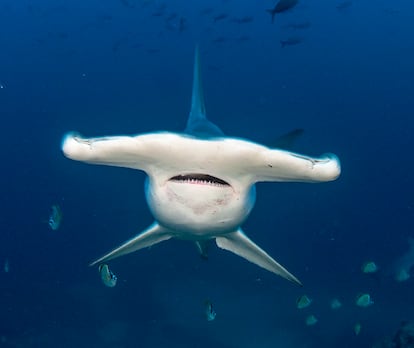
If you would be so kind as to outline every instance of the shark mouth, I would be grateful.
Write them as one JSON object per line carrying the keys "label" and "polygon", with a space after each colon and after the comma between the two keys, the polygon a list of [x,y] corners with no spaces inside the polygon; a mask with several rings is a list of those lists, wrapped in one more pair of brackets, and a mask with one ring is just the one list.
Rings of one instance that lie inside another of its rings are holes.
{"label": "shark mouth", "polygon": [[204,185],[215,186],[226,187],[230,187],[231,185],[225,181],[219,178],[206,174],[188,174],[184,175],[180,175],[174,176],[169,179],[169,181],[173,181],[178,183],[195,184]]}

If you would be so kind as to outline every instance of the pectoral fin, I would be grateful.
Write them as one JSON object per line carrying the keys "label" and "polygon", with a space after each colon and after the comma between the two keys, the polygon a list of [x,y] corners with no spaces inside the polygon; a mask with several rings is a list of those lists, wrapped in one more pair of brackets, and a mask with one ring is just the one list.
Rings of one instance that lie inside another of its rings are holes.
{"label": "pectoral fin", "polygon": [[122,256],[153,245],[169,239],[172,237],[171,233],[167,230],[156,223],[154,223],[146,230],[129,240],[124,243],[120,246],[106,254],[100,258],[92,262],[90,265],[91,266]]}
{"label": "pectoral fin", "polygon": [[209,244],[210,240],[201,240],[195,242],[196,246],[201,258],[207,260],[208,258],[208,252]]}
{"label": "pectoral fin", "polygon": [[269,255],[252,241],[239,229],[235,232],[224,235],[225,236],[216,237],[216,243],[218,247],[232,252],[261,267],[269,271],[281,276],[290,281],[302,286],[301,282],[281,265],[277,262]]}

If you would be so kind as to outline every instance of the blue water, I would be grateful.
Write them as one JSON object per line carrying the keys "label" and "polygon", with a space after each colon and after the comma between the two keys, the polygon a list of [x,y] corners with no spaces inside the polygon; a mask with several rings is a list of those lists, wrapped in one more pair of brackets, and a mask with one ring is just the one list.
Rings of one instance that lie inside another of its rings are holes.
{"label": "blue water", "polygon": [[[8,272],[0,268],[0,347],[220,347],[368,347],[396,331],[402,320],[413,319],[413,279],[397,283],[392,276],[393,263],[408,250],[408,237],[414,237],[413,147],[414,43],[413,5],[411,1],[357,0],[350,2],[301,0],[292,10],[277,15],[273,25],[265,10],[274,6],[276,1],[101,0],[97,1],[4,0],[0,2],[0,109],[1,123],[0,266],[8,260]],[[328,151],[338,154],[342,164],[342,175],[337,181],[321,184],[259,183],[257,204],[243,228],[249,236],[303,281],[302,289],[229,253],[212,248],[208,262],[201,259],[192,243],[173,240],[115,260],[109,264],[119,280],[115,289],[103,286],[96,268],[87,267],[89,262],[147,227],[153,221],[143,196],[144,174],[133,170],[87,165],[68,160],[60,152],[61,139],[67,131],[77,130],[86,136],[145,133],[156,130],[181,131],[185,127],[190,105],[194,44],[200,44],[207,114],[227,134],[269,144],[280,135],[298,127],[305,130],[294,151],[316,156]],[[58,204],[63,210],[62,226],[53,232],[47,223],[52,204]],[[355,306],[355,298],[361,291],[370,293],[375,303],[366,309]],[[374,260],[380,269],[374,278],[361,273],[362,262]],[[204,318],[204,301],[210,298],[218,315],[211,323]],[[304,293],[314,300],[310,307],[298,311],[295,299]],[[337,296],[344,306],[333,312],[329,302]],[[315,326],[306,326],[305,318],[312,313],[319,319]],[[282,47],[280,41],[296,37],[298,44]],[[354,326],[358,321],[363,329],[355,336]],[[238,23],[234,19],[251,16],[247,23]],[[300,23],[307,28],[293,29],[290,25]],[[214,18],[222,13],[228,17],[214,22]]]}

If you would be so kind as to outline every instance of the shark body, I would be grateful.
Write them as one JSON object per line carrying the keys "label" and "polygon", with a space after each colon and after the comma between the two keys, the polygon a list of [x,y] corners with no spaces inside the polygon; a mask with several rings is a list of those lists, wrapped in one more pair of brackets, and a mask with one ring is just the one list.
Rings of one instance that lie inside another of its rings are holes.
{"label": "shark body", "polygon": [[95,138],[85,138],[75,133],[69,133],[63,138],[62,148],[64,155],[71,159],[88,163],[123,167],[141,170],[147,174],[145,189],[147,202],[155,220],[147,229],[90,264],[95,265],[158,243],[173,238],[195,241],[202,256],[206,255],[208,242],[214,238],[218,247],[232,252],[265,269],[281,276],[297,284],[301,284],[299,280],[245,235],[241,227],[255,204],[255,183],[264,181],[281,182],[291,181],[300,182],[320,182],[335,180],[340,174],[340,162],[334,154],[326,154],[316,159],[280,149],[273,149],[250,141],[225,136],[218,126],[207,119],[202,90],[198,49],[196,50],[194,70],[191,110],[184,133],[158,132],[132,136],[115,136]]}

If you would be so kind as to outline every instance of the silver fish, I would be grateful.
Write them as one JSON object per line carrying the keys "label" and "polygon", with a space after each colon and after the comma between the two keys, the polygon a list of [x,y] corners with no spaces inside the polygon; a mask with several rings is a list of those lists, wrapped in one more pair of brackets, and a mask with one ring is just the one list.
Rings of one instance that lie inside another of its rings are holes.
{"label": "silver fish", "polygon": [[113,287],[115,286],[117,282],[117,278],[115,274],[110,270],[107,264],[102,264],[98,267],[101,277],[102,281],[105,285],[109,287]]}
{"label": "silver fish", "polygon": [[7,273],[9,272],[10,268],[9,260],[7,257],[4,264],[4,272]]}
{"label": "silver fish", "polygon": [[206,300],[205,303],[205,313],[207,321],[213,321],[215,319],[216,315],[216,313],[211,302],[208,300]]}
{"label": "silver fish", "polygon": [[58,206],[60,205],[54,205],[51,207],[52,211],[49,217],[48,223],[51,229],[55,231],[56,230],[59,228],[62,220],[63,215],[60,207]]}

